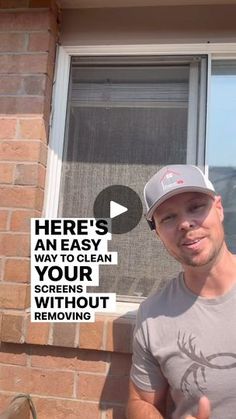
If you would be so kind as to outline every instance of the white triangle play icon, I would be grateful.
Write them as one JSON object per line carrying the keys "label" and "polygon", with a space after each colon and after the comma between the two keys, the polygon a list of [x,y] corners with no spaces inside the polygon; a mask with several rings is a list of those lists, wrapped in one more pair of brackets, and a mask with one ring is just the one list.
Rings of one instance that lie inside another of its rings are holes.
{"label": "white triangle play icon", "polygon": [[110,218],[114,218],[123,213],[129,210],[125,207],[121,205],[114,201],[110,201]]}

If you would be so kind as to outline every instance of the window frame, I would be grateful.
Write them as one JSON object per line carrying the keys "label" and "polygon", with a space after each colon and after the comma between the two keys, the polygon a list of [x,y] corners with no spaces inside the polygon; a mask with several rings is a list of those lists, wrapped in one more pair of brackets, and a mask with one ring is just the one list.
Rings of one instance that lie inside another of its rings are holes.
{"label": "window frame", "polygon": [[[205,113],[205,118],[206,124],[203,128],[200,121],[199,133],[197,138],[198,146],[197,162],[208,174],[208,168],[204,160],[204,150],[207,146],[209,113],[209,108],[211,65],[212,60],[219,59],[229,60],[236,58],[236,43],[202,43],[197,44],[163,44],[141,45],[118,45],[58,46],[56,58],[56,66],[54,74],[54,84],[52,100],[47,168],[44,205],[42,216],[48,218],[56,218],[58,212],[60,185],[65,131],[66,127],[66,117],[69,85],[70,65],[72,56],[119,56],[123,55],[137,56],[164,55],[162,56],[206,55],[208,59],[207,82],[207,93],[205,98],[204,92],[200,92],[200,102]],[[117,313],[121,314],[125,312],[132,315],[132,311],[137,309],[140,303],[126,302],[119,302],[117,305]],[[193,153],[187,154],[187,160],[193,163]],[[205,138],[201,133],[205,132]]]}

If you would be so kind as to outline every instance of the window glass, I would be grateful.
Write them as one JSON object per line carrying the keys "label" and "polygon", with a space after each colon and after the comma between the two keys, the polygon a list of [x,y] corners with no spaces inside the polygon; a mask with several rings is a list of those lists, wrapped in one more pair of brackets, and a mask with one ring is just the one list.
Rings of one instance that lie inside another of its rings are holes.
{"label": "window glass", "polygon": [[[187,143],[189,94],[190,82],[190,61],[178,59],[147,60],[130,59],[83,58],[73,57],[71,67],[66,129],[62,171],[59,216],[66,217],[93,217],[93,204],[98,194],[105,188],[112,185],[125,185],[137,192],[142,199],[145,182],[163,165],[185,163],[187,158]],[[145,220],[143,218],[138,226],[129,233],[114,235],[108,249],[118,251],[118,266],[100,266],[100,290],[113,291],[124,297],[144,297],[179,271],[179,266],[167,253],[156,237],[150,231]]]}
{"label": "window glass", "polygon": [[209,117],[209,129],[207,153],[207,163],[209,166],[209,176],[214,183],[218,193],[222,195],[225,213],[225,229],[227,242],[231,250],[236,254],[236,159],[236,67],[236,60],[218,61],[212,61],[212,70],[210,94]]}

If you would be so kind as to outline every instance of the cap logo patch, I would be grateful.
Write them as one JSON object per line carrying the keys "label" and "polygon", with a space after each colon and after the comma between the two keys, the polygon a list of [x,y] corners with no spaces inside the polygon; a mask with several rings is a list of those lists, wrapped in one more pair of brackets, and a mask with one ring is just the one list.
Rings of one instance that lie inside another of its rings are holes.
{"label": "cap logo patch", "polygon": [[173,186],[178,186],[184,183],[184,180],[179,176],[181,176],[179,173],[169,170],[168,169],[161,179],[161,183],[163,190],[169,189],[175,187]]}

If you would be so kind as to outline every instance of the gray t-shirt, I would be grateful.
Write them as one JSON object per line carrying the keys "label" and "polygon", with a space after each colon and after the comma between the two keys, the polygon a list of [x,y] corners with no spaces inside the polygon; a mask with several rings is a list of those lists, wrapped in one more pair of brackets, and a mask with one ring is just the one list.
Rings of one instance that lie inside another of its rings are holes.
{"label": "gray t-shirt", "polygon": [[175,406],[170,418],[177,419],[183,418],[188,413],[196,414],[197,405],[200,397],[205,394],[210,400],[212,409],[211,419],[236,419],[236,285],[228,293],[213,299],[209,299],[195,295],[186,287],[183,278],[183,273],[177,278],[172,280],[164,290],[149,297],[142,303],[137,315],[137,322],[134,334],[133,361],[131,372],[131,378],[137,387],[145,391],[152,391],[164,388],[168,383]]}

